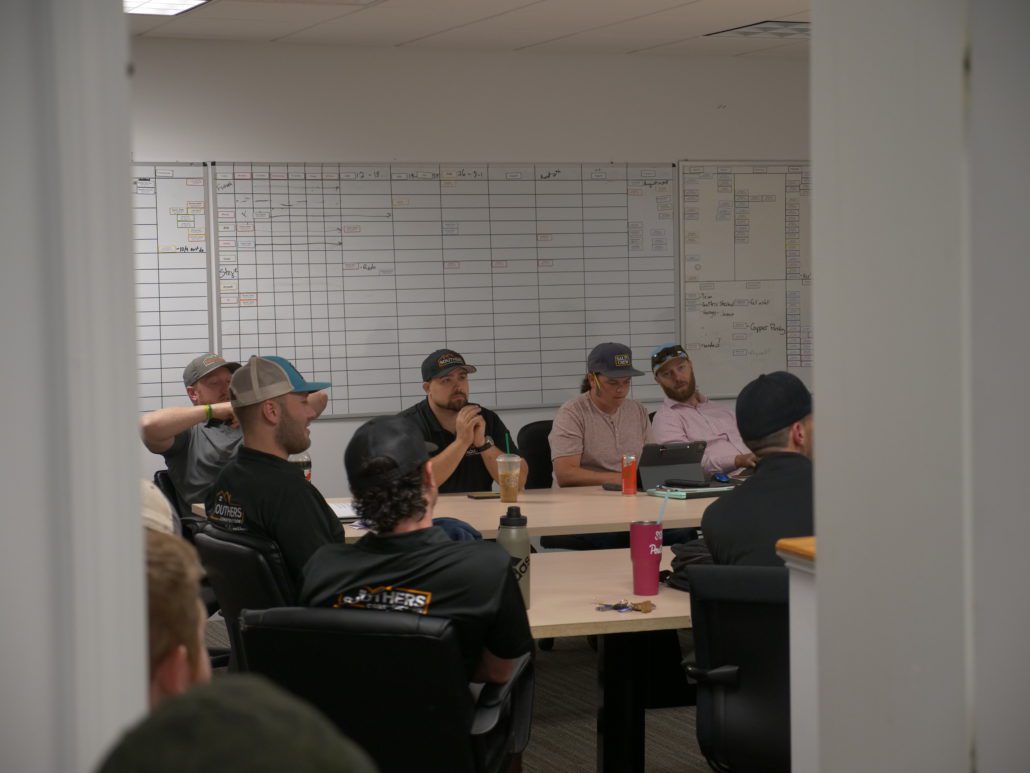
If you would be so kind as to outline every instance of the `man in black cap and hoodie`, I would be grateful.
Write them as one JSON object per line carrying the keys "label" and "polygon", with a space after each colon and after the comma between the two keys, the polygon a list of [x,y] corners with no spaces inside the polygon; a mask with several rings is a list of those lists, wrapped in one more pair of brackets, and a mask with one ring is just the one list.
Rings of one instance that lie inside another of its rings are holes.
{"label": "man in black cap and hoodie", "polygon": [[782,566],[783,562],[775,553],[775,543],[779,538],[814,535],[813,514],[813,427],[811,395],[803,383],[794,375],[782,371],[762,375],[744,387],[736,401],[736,418],[741,437],[758,459],[754,475],[740,487],[724,495],[706,509],[702,522],[704,538],[716,564],[735,564],[757,566]]}

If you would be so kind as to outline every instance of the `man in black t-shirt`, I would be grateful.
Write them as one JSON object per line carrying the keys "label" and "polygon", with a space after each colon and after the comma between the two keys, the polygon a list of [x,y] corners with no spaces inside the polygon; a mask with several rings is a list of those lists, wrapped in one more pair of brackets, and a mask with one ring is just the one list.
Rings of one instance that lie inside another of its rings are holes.
{"label": "man in black t-shirt", "polygon": [[523,601],[506,551],[494,543],[479,541],[453,542],[432,521],[437,489],[427,447],[414,423],[401,416],[376,417],[359,428],[347,448],[344,459],[356,512],[374,531],[353,544],[332,544],[319,549],[305,567],[300,603],[315,606],[376,609],[449,618],[454,622],[470,681],[504,683],[511,677],[512,660],[532,650],[532,638]]}
{"label": "man in black t-shirt", "polygon": [[338,519],[321,494],[306,478],[301,468],[287,461],[289,454],[302,452],[310,446],[310,423],[319,412],[308,399],[312,393],[329,388],[329,383],[308,383],[288,361],[280,357],[253,357],[232,375],[230,390],[233,410],[243,430],[243,441],[235,459],[226,464],[207,494],[205,505],[208,519],[218,527],[231,531],[257,533],[278,543],[288,574],[299,588],[301,569],[317,548],[326,544],[343,541],[344,535]]}
{"label": "man in black t-shirt", "polygon": [[775,542],[781,538],[813,535],[813,424],[811,395],[803,383],[794,375],[782,371],[762,375],[744,387],[736,401],[736,418],[741,437],[757,458],[755,473],[742,485],[721,497],[705,509],[702,521],[703,535],[715,563],[760,566],[783,566],[783,561],[776,555]]}
{"label": "man in black t-shirt", "polygon": [[[468,401],[468,375],[477,371],[475,366],[467,364],[462,356],[453,350],[441,349],[430,354],[422,363],[421,369],[426,399],[399,414],[415,421],[425,441],[435,445],[440,450],[433,458],[433,467],[440,493],[459,493],[491,490],[494,481],[498,480],[497,457],[507,449],[517,455],[518,451],[505,425],[493,411]],[[524,459],[521,464],[520,487],[525,487],[529,467]]]}

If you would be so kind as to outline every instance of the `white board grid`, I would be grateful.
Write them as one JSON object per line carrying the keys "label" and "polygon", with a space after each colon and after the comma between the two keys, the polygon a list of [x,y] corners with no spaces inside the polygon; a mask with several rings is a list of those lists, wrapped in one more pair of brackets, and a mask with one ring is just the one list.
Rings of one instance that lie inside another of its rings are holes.
{"label": "white board grid", "polygon": [[811,318],[812,277],[810,243],[810,168],[807,162],[680,161],[681,231],[684,345],[695,363],[699,388],[711,396],[735,396],[747,382],[764,372],[788,369],[812,387],[813,344]]}
{"label": "white board grid", "polygon": [[[420,362],[432,350],[446,346],[461,352],[476,368],[471,399],[498,408],[557,405],[577,393],[588,351],[600,341],[615,340],[630,344],[643,371],[651,346],[675,338],[678,327],[675,164],[485,163],[275,164],[220,162],[212,164],[220,350],[229,359],[276,353],[293,361],[304,375],[333,383],[326,415],[341,416],[396,412],[422,398]],[[648,377],[633,389],[636,399],[657,399],[661,393]]]}
{"label": "white board grid", "polygon": [[208,243],[207,174],[206,165],[201,163],[133,163],[132,192],[134,227],[135,282],[137,317],[138,382],[141,411],[189,403],[182,381],[183,367],[196,355],[212,349]]}

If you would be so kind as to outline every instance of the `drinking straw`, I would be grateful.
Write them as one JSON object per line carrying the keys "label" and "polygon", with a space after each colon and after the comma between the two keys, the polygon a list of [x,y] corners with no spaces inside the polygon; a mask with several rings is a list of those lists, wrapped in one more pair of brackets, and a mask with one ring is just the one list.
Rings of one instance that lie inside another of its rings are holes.
{"label": "drinking straw", "polygon": [[510,455],[510,435],[507,431],[505,434],[505,439],[506,453]]}
{"label": "drinking straw", "polygon": [[669,492],[665,492],[662,503],[657,519],[657,524],[660,525],[662,524],[665,512],[666,507],[669,500]]}

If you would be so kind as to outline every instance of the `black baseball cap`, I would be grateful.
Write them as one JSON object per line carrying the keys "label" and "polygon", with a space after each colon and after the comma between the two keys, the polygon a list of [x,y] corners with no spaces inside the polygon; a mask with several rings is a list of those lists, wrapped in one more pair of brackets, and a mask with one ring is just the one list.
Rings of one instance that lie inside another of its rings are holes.
{"label": "black baseball cap", "polygon": [[430,354],[422,363],[421,370],[423,381],[427,381],[444,376],[461,367],[469,373],[477,372],[477,368],[466,363],[461,354],[449,349],[439,349]]}
{"label": "black baseball cap", "polygon": [[[390,482],[418,469],[438,447],[425,441],[419,428],[413,421],[403,416],[394,415],[376,417],[363,424],[355,433],[345,450],[344,463],[350,485],[368,486]],[[369,460],[385,457],[394,463],[394,468],[372,475],[361,475],[359,471]]]}
{"label": "black baseball cap", "polygon": [[786,427],[812,413],[812,403],[810,391],[799,378],[787,372],[778,371],[768,374],[763,374],[745,386],[739,394],[736,403],[736,418],[739,431],[743,441],[757,440]]}
{"label": "black baseball cap", "polygon": [[641,371],[634,369],[632,365],[632,354],[630,348],[621,343],[607,342],[599,344],[590,352],[587,362],[587,369],[589,373],[596,373],[611,378],[619,378],[644,375]]}

